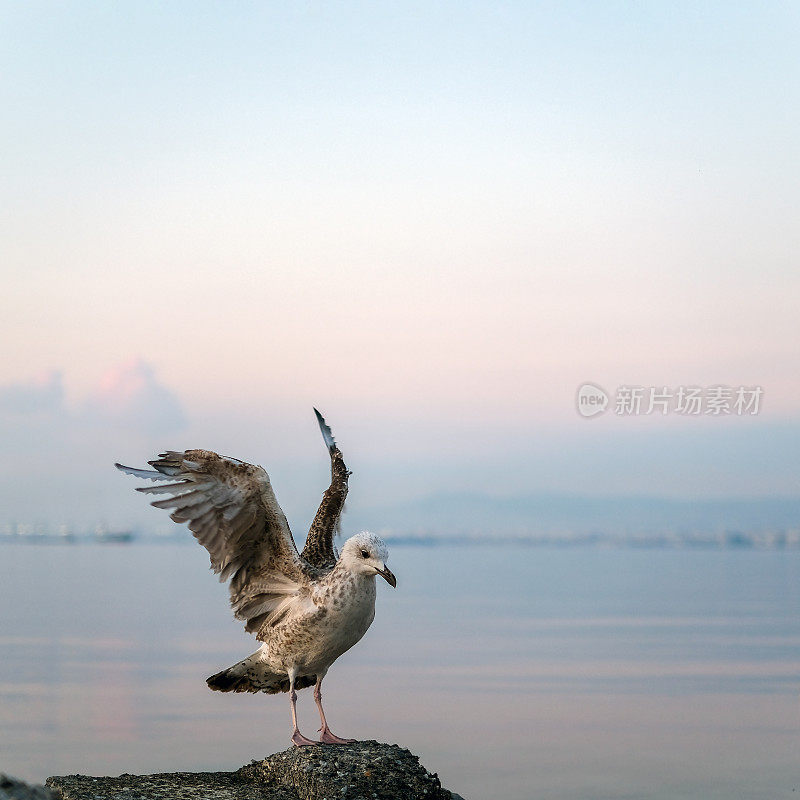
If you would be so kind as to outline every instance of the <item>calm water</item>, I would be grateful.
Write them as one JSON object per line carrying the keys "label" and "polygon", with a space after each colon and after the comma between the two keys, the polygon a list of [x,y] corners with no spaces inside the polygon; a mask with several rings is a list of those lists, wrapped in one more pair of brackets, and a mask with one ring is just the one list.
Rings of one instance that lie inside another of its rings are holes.
{"label": "calm water", "polygon": [[[761,798],[773,800],[800,796],[800,552],[652,551],[472,546],[457,548],[395,547],[389,561],[399,580],[397,591],[380,583],[376,622],[363,641],[338,661],[326,679],[326,711],[337,734],[401,743],[413,750],[450,787],[469,798],[584,800],[603,798]],[[10,545],[0,547],[0,770],[38,781],[51,774],[231,769],[287,746],[291,720],[286,696],[226,695],[207,691],[204,678],[255,650],[255,643],[227,613],[226,590],[208,573],[206,552],[190,543],[62,546]],[[300,693],[301,729],[310,735],[319,726],[310,692]]]}

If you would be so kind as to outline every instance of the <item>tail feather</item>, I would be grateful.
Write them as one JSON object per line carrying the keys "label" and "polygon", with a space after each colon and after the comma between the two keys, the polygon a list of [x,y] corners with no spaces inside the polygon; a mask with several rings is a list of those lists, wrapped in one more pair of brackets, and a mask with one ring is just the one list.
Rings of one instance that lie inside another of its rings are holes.
{"label": "tail feather", "polygon": [[[261,657],[261,651],[257,651],[246,659],[206,679],[209,688],[215,691],[240,693],[245,692],[263,692],[272,694],[289,691],[289,681],[287,673],[276,673],[269,668]],[[295,689],[300,689],[313,685],[316,681],[316,675],[298,677],[295,682]]]}

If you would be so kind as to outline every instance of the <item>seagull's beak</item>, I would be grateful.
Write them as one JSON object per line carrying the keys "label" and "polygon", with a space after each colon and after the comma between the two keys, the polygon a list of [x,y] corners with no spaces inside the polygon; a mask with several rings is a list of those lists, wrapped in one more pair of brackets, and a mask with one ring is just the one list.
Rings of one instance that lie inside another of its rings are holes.
{"label": "seagull's beak", "polygon": [[396,588],[396,579],[394,575],[385,565],[381,563],[382,569],[376,568],[376,572],[383,577],[392,587]]}

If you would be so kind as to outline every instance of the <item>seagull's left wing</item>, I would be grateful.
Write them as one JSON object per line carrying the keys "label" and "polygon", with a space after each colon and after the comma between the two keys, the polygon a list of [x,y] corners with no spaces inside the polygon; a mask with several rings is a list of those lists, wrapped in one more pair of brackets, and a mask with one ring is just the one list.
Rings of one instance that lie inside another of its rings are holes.
{"label": "seagull's left wing", "polygon": [[344,462],[342,454],[337,445],[330,428],[318,410],[314,409],[315,414],[331,459],[331,484],[325,492],[308,534],[301,556],[310,563],[319,568],[330,568],[335,564],[337,557],[333,541],[338,528],[348,490],[348,479],[350,474]]}

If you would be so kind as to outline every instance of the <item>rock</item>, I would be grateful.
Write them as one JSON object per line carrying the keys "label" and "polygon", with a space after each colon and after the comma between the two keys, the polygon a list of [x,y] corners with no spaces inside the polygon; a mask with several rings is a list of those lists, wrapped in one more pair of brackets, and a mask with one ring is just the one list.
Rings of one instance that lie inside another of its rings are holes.
{"label": "rock", "polygon": [[48,789],[42,786],[36,785],[30,785],[22,781],[13,778],[0,772],[0,800],[55,800],[56,795]]}
{"label": "rock", "polygon": [[289,749],[273,755],[262,761],[255,761],[239,770],[238,775],[267,787],[284,787],[292,790],[298,800],[316,800],[340,798],[344,800],[402,800],[427,798],[431,800],[451,800],[451,793],[442,789],[438,777],[429,773],[419,763],[418,757],[396,745],[381,744],[375,741],[364,741],[345,746],[332,745]]}
{"label": "rock", "polygon": [[[292,747],[260,761],[255,761],[235,772],[199,773],[168,773],[144,776],[124,775],[115,778],[78,776],[52,777],[46,781],[65,800],[176,800],[462,800],[459,796],[443,789],[436,774],[430,774],[419,763],[419,758],[400,746],[364,741],[345,746],[332,745],[298,748]],[[40,800],[33,795],[29,800]]]}

